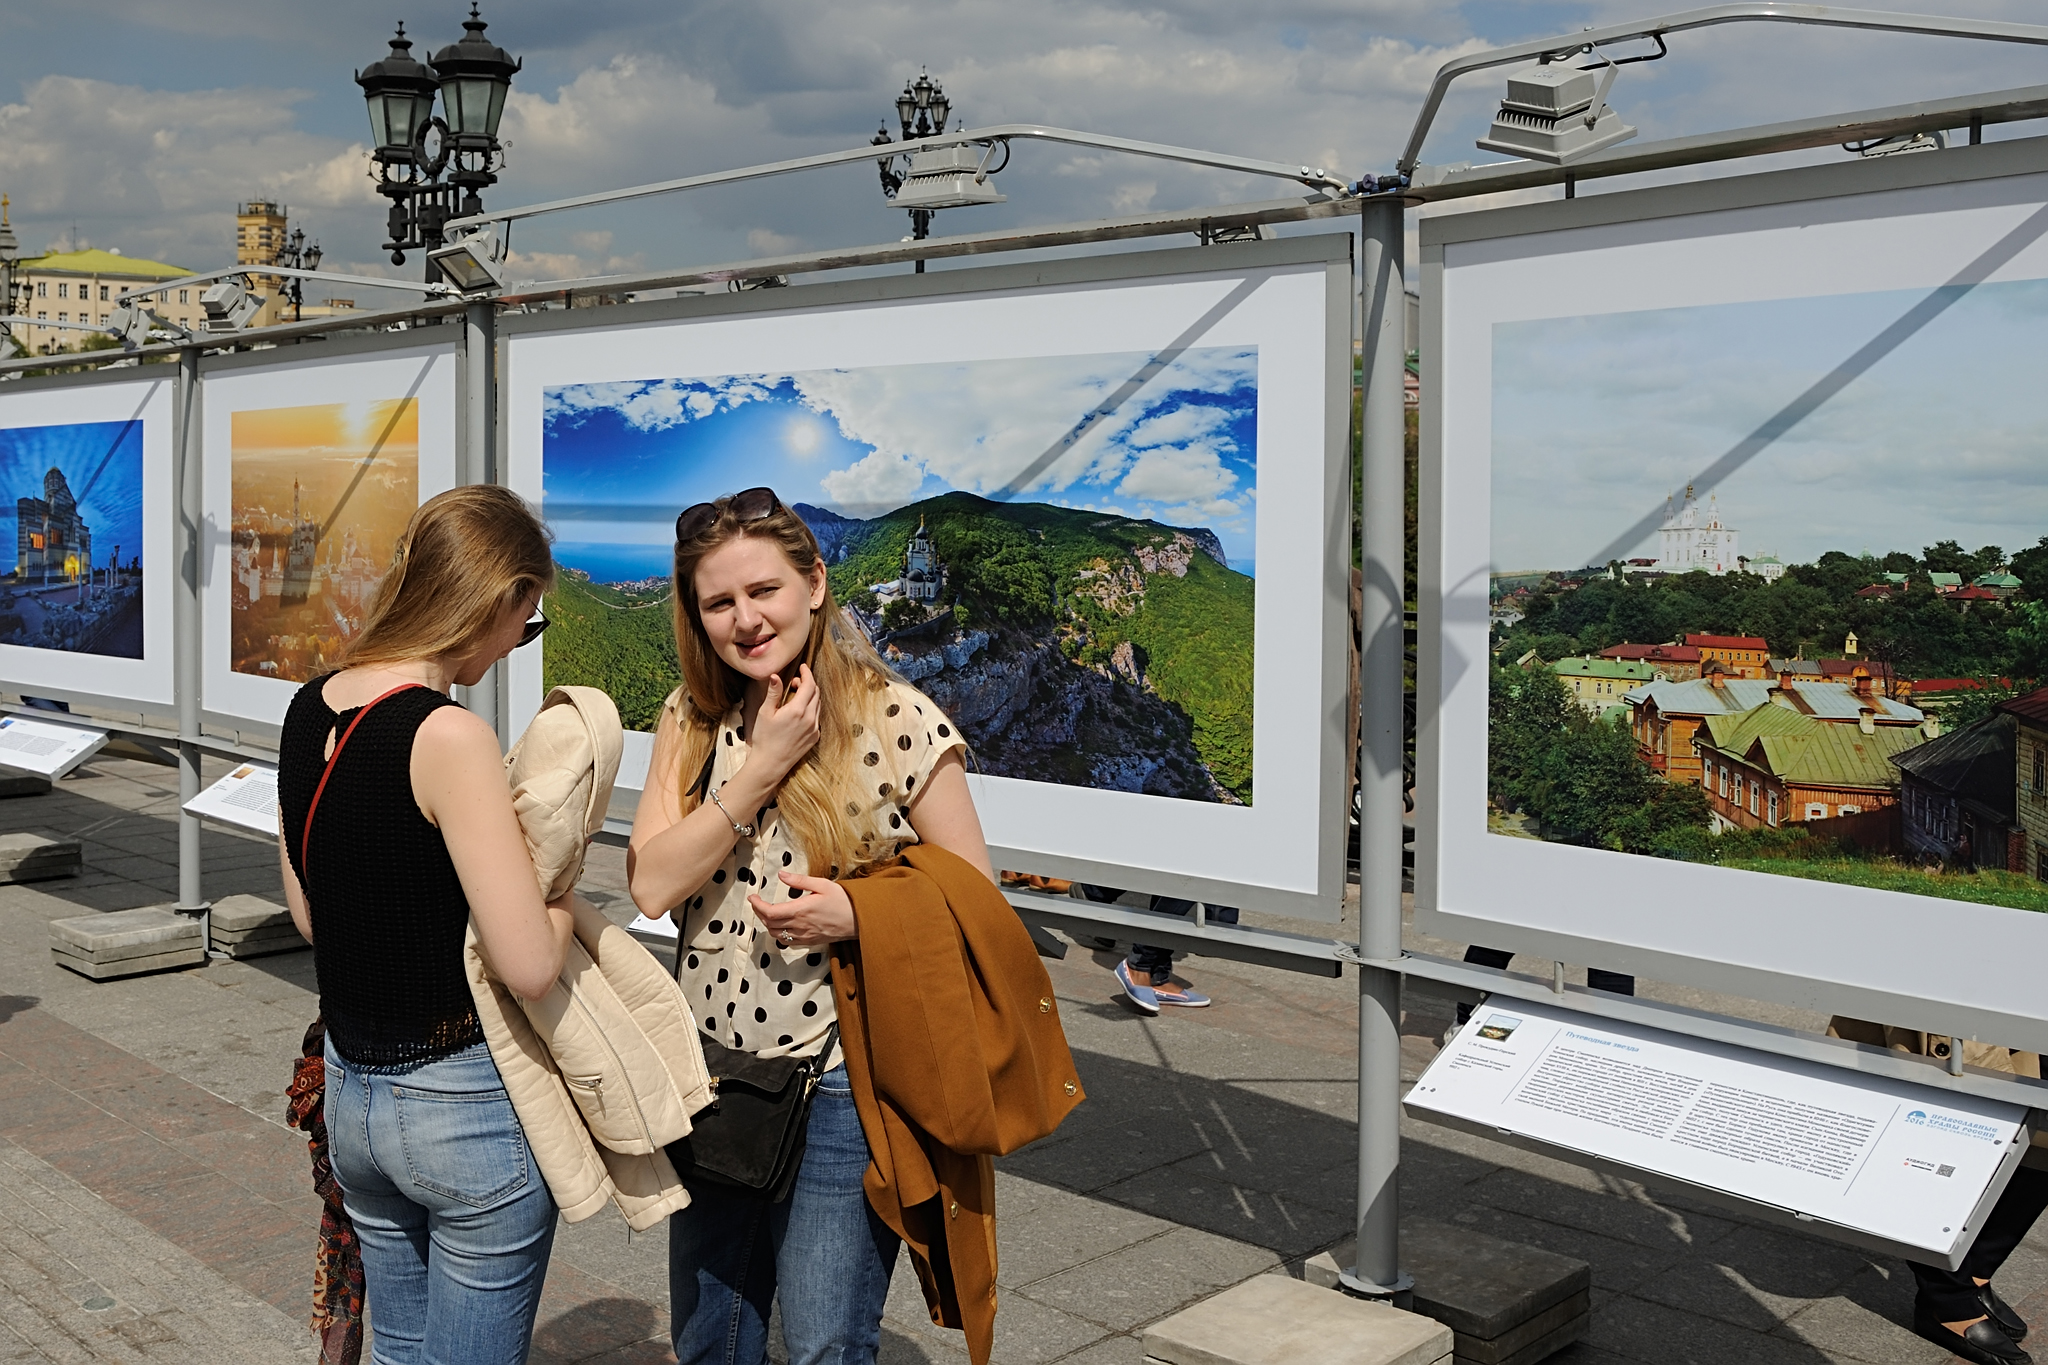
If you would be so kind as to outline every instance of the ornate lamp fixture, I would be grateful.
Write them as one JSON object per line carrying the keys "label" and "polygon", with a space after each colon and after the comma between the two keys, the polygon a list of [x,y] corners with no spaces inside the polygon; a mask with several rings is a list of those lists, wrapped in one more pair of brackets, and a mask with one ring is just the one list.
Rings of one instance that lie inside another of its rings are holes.
{"label": "ornate lamp fixture", "polygon": [[[887,156],[877,159],[884,196],[911,213],[913,241],[927,238],[933,214],[939,209],[1005,202],[1007,197],[996,191],[988,178],[1008,163],[1008,142],[1004,142],[1004,163],[991,169],[987,164],[995,144],[970,144]],[[944,133],[952,104],[939,84],[922,71],[915,81],[907,83],[895,103],[904,142]],[[871,140],[874,146],[893,145],[885,124]],[[917,270],[922,273],[925,264],[919,260]]]}
{"label": "ornate lamp fixture", "polygon": [[[431,67],[415,59],[401,23],[387,55],[356,74],[370,115],[379,193],[392,201],[386,246],[394,264],[403,264],[406,251],[436,249],[444,244],[443,228],[448,219],[482,212],[481,190],[496,183],[506,145],[496,136],[512,77],[524,64],[484,38],[486,27],[473,3],[464,38],[434,54]],[[437,92],[444,114],[433,113]]]}

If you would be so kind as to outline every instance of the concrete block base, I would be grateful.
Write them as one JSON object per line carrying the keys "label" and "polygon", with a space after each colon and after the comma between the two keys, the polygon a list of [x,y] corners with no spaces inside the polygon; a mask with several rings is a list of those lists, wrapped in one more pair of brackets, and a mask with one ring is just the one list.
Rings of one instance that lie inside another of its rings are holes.
{"label": "concrete block base", "polygon": [[78,875],[82,870],[82,844],[75,840],[60,840],[27,833],[0,834],[0,883],[26,882]]}
{"label": "concrete block base", "polygon": [[1260,1275],[1155,1324],[1145,1332],[1143,1346],[1147,1365],[1366,1365],[1450,1365],[1455,1345],[1451,1329],[1427,1318],[1278,1275]]}
{"label": "concrete block base", "polygon": [[0,798],[40,795],[49,793],[53,788],[49,778],[38,775],[0,772]]}
{"label": "concrete block base", "polygon": [[50,940],[53,962],[99,981],[204,962],[205,946],[201,939],[199,920],[163,907],[147,908],[55,920],[50,923]]}
{"label": "concrete block base", "polygon": [[212,905],[210,916],[213,949],[237,959],[310,947],[300,935],[285,906],[251,895],[242,894],[226,898]]}
{"label": "concrete block base", "polygon": [[[1581,1338],[1590,1320],[1590,1267],[1583,1261],[1446,1224],[1410,1219],[1401,1225],[1402,1268],[1414,1278],[1414,1310],[1454,1330],[1456,1365],[1533,1365]],[[1351,1243],[1310,1259],[1303,1270],[1307,1283],[1332,1287],[1355,1253]]]}

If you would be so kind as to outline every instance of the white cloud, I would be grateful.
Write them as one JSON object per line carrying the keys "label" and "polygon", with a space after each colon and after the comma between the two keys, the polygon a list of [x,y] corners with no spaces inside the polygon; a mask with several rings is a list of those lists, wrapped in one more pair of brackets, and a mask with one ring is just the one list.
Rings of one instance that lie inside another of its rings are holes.
{"label": "white cloud", "polygon": [[1115,491],[1124,496],[1143,500],[1175,503],[1216,500],[1236,487],[1237,473],[1224,467],[1216,448],[1206,443],[1180,447],[1157,447],[1141,451]]}
{"label": "white cloud", "polygon": [[924,479],[923,470],[900,453],[888,453],[876,450],[845,469],[829,473],[820,481],[828,494],[846,514],[863,517],[874,516],[900,506],[911,499]]}

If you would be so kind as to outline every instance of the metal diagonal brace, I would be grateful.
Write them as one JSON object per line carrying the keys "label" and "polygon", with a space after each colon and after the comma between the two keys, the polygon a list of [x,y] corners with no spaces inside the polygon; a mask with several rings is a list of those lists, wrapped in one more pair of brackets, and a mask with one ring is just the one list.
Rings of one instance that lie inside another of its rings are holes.
{"label": "metal diagonal brace", "polygon": [[[1056,142],[1296,181],[1314,188],[1343,192],[1347,183],[1318,167],[1277,162],[1033,124],[1002,124],[888,144],[889,155],[902,155],[980,142],[1004,141],[1015,138]],[[876,160],[877,146],[866,143],[856,149],[782,161],[573,197],[450,220],[444,230],[453,232],[573,209],[605,205],[715,185],[732,183],[845,164],[868,163]]]}
{"label": "metal diagonal brace", "polygon": [[1421,148],[1452,81],[1471,72],[1528,60],[1566,55],[1592,47],[1639,38],[1657,38],[1680,31],[1746,21],[1769,21],[2041,45],[2048,45],[2048,26],[2018,24],[1850,9],[1824,5],[1779,3],[1741,3],[1694,9],[1646,20],[1610,25],[1495,49],[1454,60],[1438,70],[1396,169],[1402,175],[1412,174],[1419,163]]}

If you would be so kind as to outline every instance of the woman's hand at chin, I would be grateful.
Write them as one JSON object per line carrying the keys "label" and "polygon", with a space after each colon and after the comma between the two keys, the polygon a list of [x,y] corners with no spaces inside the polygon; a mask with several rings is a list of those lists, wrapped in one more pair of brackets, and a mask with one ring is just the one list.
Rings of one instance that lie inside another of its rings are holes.
{"label": "woman's hand at chin", "polygon": [[821,731],[821,705],[819,689],[807,665],[799,665],[797,680],[785,686],[779,675],[771,675],[766,681],[766,693],[749,735],[749,764],[761,762],[765,773],[777,783],[817,745]]}
{"label": "woman's hand at chin", "polygon": [[772,904],[757,893],[749,896],[750,905],[779,945],[786,947],[815,946],[858,937],[854,907],[843,887],[831,880],[783,871],[777,875],[791,890],[789,900]]}

